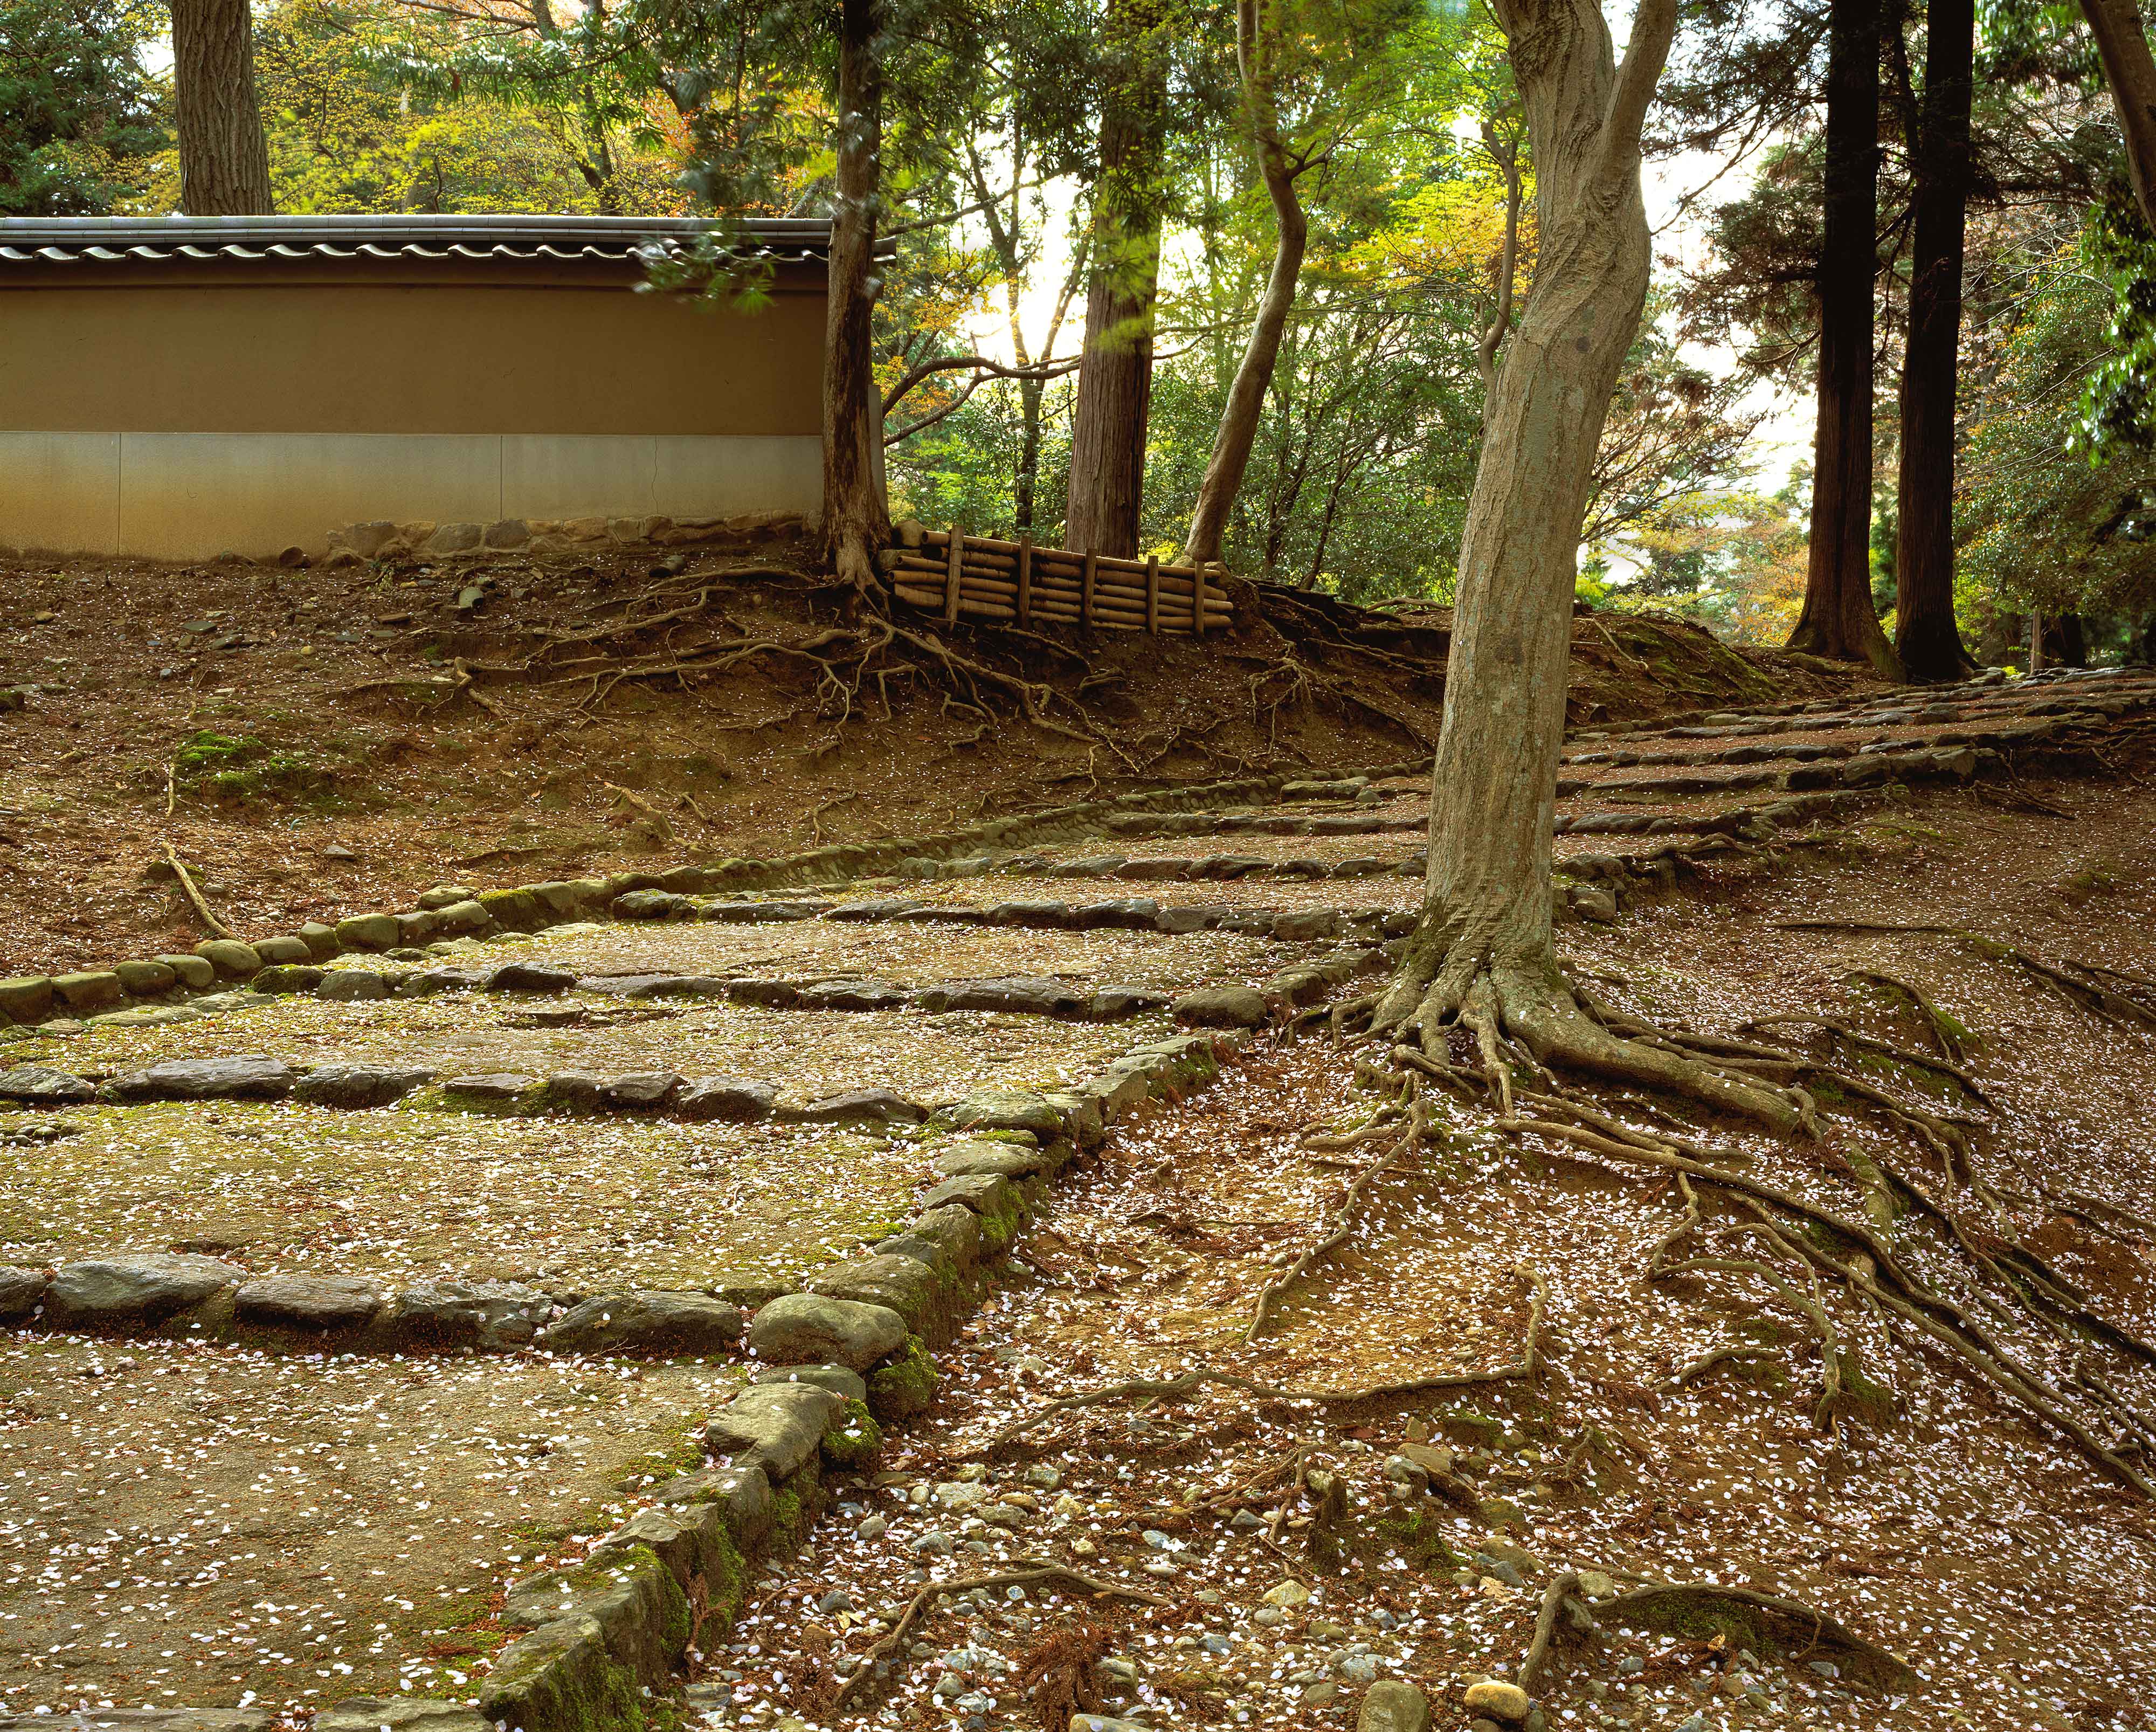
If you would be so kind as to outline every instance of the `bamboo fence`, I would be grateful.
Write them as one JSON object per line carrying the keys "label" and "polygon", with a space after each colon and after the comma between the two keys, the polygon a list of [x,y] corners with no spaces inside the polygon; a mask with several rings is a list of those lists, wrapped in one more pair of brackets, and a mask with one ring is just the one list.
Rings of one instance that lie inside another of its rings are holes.
{"label": "bamboo fence", "polygon": [[898,600],[957,623],[963,619],[1029,628],[1037,624],[1075,625],[1152,634],[1204,635],[1232,626],[1235,612],[1217,578],[1202,568],[1164,563],[1156,556],[1140,561],[1036,546],[1029,537],[1014,542],[968,536],[955,524],[950,531],[924,531],[921,547],[895,546],[881,560]]}

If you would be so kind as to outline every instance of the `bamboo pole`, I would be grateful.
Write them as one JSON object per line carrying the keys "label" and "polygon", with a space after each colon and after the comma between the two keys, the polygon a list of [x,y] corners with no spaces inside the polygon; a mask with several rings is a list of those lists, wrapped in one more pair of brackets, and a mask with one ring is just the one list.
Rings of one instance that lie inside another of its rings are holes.
{"label": "bamboo pole", "polygon": [[1081,579],[1081,624],[1091,625],[1093,619],[1098,559],[1096,551],[1090,546],[1085,552]]}
{"label": "bamboo pole", "polygon": [[958,616],[962,568],[964,547],[964,538],[962,527],[955,522],[949,534],[947,568],[945,590],[945,619],[947,624],[955,624]]}
{"label": "bamboo pole", "polygon": [[1146,603],[1146,622],[1147,632],[1152,635],[1158,635],[1160,610],[1160,563],[1157,554],[1148,557],[1147,570]]}
{"label": "bamboo pole", "polygon": [[1018,574],[1016,603],[1017,622],[1021,627],[1031,624],[1033,545],[1032,537],[1029,534],[1021,538],[1018,562]]}

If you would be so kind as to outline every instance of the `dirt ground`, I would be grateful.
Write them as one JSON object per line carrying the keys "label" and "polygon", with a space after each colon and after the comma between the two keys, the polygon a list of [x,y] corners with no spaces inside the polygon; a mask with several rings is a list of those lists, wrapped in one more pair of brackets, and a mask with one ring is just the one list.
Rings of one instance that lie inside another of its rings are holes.
{"label": "dirt ground", "polygon": [[[789,542],[762,547],[334,569],[0,558],[0,690],[28,691],[19,711],[0,696],[0,972],[50,972],[193,944],[203,934],[162,866],[165,839],[206,875],[214,905],[241,932],[285,931],[309,918],[398,906],[444,879],[505,884],[896,834],[1170,779],[1389,761],[1424,750],[1439,723],[1447,615],[1411,628],[1291,594],[1245,601],[1236,629],[1216,642],[1050,631],[1026,642],[961,628],[950,653],[1053,692],[1033,724],[1014,691],[901,643],[849,660],[867,628],[846,625]],[[1840,688],[1805,666],[1726,650],[1697,630],[1618,619],[1579,622],[1573,710],[1582,722],[1816,695]],[[831,670],[800,654],[733,655],[752,640],[821,647]]]}
{"label": "dirt ground", "polygon": [[[1916,1349],[1852,1294],[1827,1293],[1831,1315],[1887,1405],[1832,1431],[1815,1424],[1820,1360],[1788,1310],[1746,1277],[1646,1280],[1648,1259],[1681,1215],[1667,1181],[1562,1145],[1495,1132],[1495,1113],[1448,1102],[1443,1142],[1376,1186],[1350,1243],[1306,1275],[1254,1347],[1239,1344],[1256,1293],[1332,1207],[1363,1156],[1312,1154],[1305,1132],[1358,1117],[1338,1052],[1312,1040],[1252,1055],[1218,1088],[1118,1138],[1086,1177],[1061,1187],[1024,1254],[1030,1272],[979,1318],[936,1413],[893,1445],[884,1476],[852,1493],[856,1520],[881,1515],[883,1532],[829,1522],[695,1701],[721,1724],[911,1727],[971,1709],[970,1724],[1013,1729],[1045,1723],[1015,1681],[1071,1652],[1082,1697],[1158,1725],[1335,1726],[1371,1678],[1414,1678],[1452,1728],[1468,1682],[1517,1673],[1551,1572],[1744,1586],[1816,1606],[1913,1665],[1920,1687],[1890,1693],[1799,1642],[1775,1653],[1615,1626],[1568,1647],[1536,1692],[1551,1727],[1937,1729],[2112,1732],[2156,1726],[2156,1523],[2082,1453],[1936,1352]],[[2025,1236],[2090,1290],[2102,1315],[2145,1340],[2156,1337],[2149,1146],[2156,1133],[2156,1031],[2101,1020],[2041,982],[1943,933],[1798,928],[1807,920],[1965,928],[2048,958],[2099,951],[2108,965],[2156,978],[2156,794],[2134,784],[2047,790],[2069,816],[2010,816],[1968,796],[1939,796],[1864,825],[1835,857],[1732,866],[1610,928],[1567,928],[1568,957],[1674,1025],[1733,1035],[1765,1015],[1822,1015],[1904,1046],[1922,1039],[1906,1003],[1851,977],[1870,969],[1916,984],[1969,1031],[1970,1073],[1987,1098],[1978,1157]],[[919,1586],[1045,1555],[1162,1597],[960,1595],[931,1611],[884,1680],[839,1714],[821,1713],[810,1651],[861,1652]],[[1868,1152],[1940,1181],[1922,1150],[1875,1119],[1834,1112],[1821,1154],[1723,1126],[1709,1136],[1746,1173],[1849,1207],[1848,1158]],[[1462,1389],[1312,1408],[1223,1387],[1164,1406],[1114,1400],[996,1447],[998,1435],[1060,1395],[1204,1365],[1294,1391],[1479,1376]],[[1448,1446],[1486,1501],[1473,1514],[1389,1481],[1385,1458],[1420,1437]],[[1279,1469],[1295,1452],[1347,1487],[1347,1510],[1329,1525]],[[1531,1310],[1527,1268],[1548,1282],[1541,1378],[1512,1379]],[[1905,1222],[1909,1255],[1975,1303],[1949,1246]],[[2035,1203],[2032,1175],[2129,1213],[2112,1218]],[[1758,1355],[1678,1387],[1702,1353],[1732,1345]],[[2156,1374],[2112,1365],[2144,1411]],[[921,1556],[924,1534],[958,1536],[953,1564]],[[1654,1105],[1611,1099],[1620,1117],[1661,1123]],[[1865,1072],[1912,1088],[1906,1068]],[[1134,1683],[1095,1673],[1102,1655]]]}

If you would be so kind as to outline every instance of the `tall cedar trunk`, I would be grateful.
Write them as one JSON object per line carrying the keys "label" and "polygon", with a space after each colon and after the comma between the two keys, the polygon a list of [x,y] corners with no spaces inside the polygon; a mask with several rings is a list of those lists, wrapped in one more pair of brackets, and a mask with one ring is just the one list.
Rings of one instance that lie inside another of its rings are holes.
{"label": "tall cedar trunk", "polygon": [[1034,526],[1035,498],[1042,439],[1042,403],[1045,383],[1037,378],[1020,380],[1021,424],[1021,443],[1014,487],[1014,522],[1019,532],[1030,532]]}
{"label": "tall cedar trunk", "polygon": [[259,115],[252,55],[251,19],[247,0],[172,0],[173,75],[183,213],[200,216],[268,214],[274,210],[264,136]]}
{"label": "tall cedar trunk", "polygon": [[1593,462],[1621,364],[1637,331],[1649,280],[1650,237],[1640,183],[1639,126],[1671,38],[1675,0],[1642,0],[1622,73],[1614,64],[1609,33],[1595,0],[1496,0],[1528,120],[1540,246],[1531,294],[1498,372],[1464,532],[1442,727],[1435,762],[1428,878],[1422,917],[1396,993],[1419,974],[1431,982],[1438,1013],[1471,1010],[1477,989],[1508,1010],[1562,989],[1552,947],[1551,834],[1568,682],[1578,554]]}
{"label": "tall cedar trunk", "polygon": [[824,543],[834,572],[865,589],[875,583],[875,554],[889,539],[888,509],[883,487],[881,400],[873,372],[874,247],[880,208],[881,73],[875,57],[882,19],[881,0],[842,0],[839,89],[840,125],[836,174],[837,195],[829,251],[824,399]]}
{"label": "tall cedar trunk", "polygon": [[2082,9],[2095,36],[2105,80],[2125,137],[2129,173],[2142,214],[2152,229],[2156,229],[2156,56],[2153,56],[2135,0],[2081,0]]}
{"label": "tall cedar trunk", "polygon": [[1102,98],[1101,175],[1095,188],[1086,326],[1072,436],[1065,540],[1068,547],[1127,558],[1137,553],[1153,360],[1152,328],[1158,280],[1161,218],[1159,183],[1165,92],[1164,59],[1158,37],[1162,18],[1158,0],[1110,0],[1106,26],[1111,61]]}
{"label": "tall cedar trunk", "polygon": [[1910,680],[1937,682],[1960,679],[1971,666],[1956,626],[1953,607],[1956,397],[1962,305],[1966,205],[1970,180],[1970,120],[1975,13],[1974,0],[1929,0],[1927,13],[1926,73],[1916,157],[1912,268],[1901,403],[1901,450],[1897,504],[1896,649]]}
{"label": "tall cedar trunk", "polygon": [[1877,214],[1880,0],[1830,0],[1823,238],[1817,275],[1820,313],[1814,478],[1806,594],[1789,648],[1837,660],[1865,661],[1890,677],[1899,674],[1871,601],[1869,552],[1872,491],[1874,300]]}
{"label": "tall cedar trunk", "polygon": [[1266,289],[1228,395],[1198,498],[1183,556],[1184,563],[1205,564],[1219,561],[1224,526],[1247,470],[1265,393],[1270,386],[1295,298],[1307,239],[1307,221],[1295,187],[1296,174],[1281,142],[1273,83],[1278,24],[1276,13],[1269,21],[1260,9],[1280,0],[1237,0],[1237,48],[1251,135],[1276,224],[1276,249]]}

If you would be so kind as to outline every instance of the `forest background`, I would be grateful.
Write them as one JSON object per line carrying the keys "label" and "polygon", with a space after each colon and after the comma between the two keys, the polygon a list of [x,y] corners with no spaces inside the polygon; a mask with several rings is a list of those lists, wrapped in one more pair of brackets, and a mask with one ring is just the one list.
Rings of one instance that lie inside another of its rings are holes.
{"label": "forest background", "polygon": [[[911,0],[884,12],[881,231],[896,242],[875,302],[892,510],[983,533],[1062,540],[1076,365],[1103,196],[1141,203],[1158,235],[1140,541],[1165,553],[1185,546],[1224,407],[1281,256],[1285,196],[1306,230],[1245,476],[1220,527],[1221,557],[1237,573],[1373,602],[1449,602],[1487,386],[1534,267],[1533,171],[1501,33],[1480,0]],[[839,116],[819,8],[706,0],[284,0],[254,9],[254,72],[279,211],[816,214],[832,207]],[[2016,0],[1979,16],[1955,445],[1955,609],[1964,639],[1987,661],[2009,657],[2033,605],[2079,635],[2068,655],[2156,648],[2156,477],[2142,401],[2156,300],[2111,110],[2071,14]],[[1678,166],[1647,312],[1604,434],[1584,536],[1580,594],[1600,606],[1677,611],[1741,642],[1784,643],[1805,595],[1809,467],[1761,471],[1758,404],[1774,390],[1808,400],[1816,366],[1828,6],[1693,0],[1650,126],[1651,154]],[[0,214],[162,213],[179,204],[166,11],[149,0],[0,0]],[[1898,383],[1909,295],[1912,152],[1922,101],[1928,13],[1887,4],[1881,29],[1871,578],[1892,635]],[[1136,44],[1156,72],[1154,145],[1139,167],[1104,160],[1101,101]]]}

